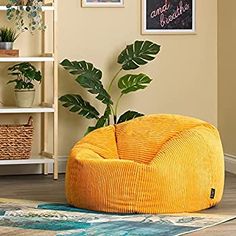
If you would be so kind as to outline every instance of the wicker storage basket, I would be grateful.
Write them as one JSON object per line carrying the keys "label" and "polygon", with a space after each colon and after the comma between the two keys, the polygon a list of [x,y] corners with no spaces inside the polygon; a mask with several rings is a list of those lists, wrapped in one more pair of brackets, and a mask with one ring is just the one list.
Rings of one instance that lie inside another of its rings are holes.
{"label": "wicker storage basket", "polygon": [[27,159],[30,157],[31,153],[32,144],[33,130],[33,121],[32,117],[30,117],[27,124],[21,125],[0,125],[0,160],[5,160],[10,159],[8,160],[23,159]]}

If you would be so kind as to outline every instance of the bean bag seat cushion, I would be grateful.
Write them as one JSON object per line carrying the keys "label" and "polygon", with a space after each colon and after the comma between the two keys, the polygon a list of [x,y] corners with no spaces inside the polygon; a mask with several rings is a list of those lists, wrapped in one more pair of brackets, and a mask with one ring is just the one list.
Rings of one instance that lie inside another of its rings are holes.
{"label": "bean bag seat cushion", "polygon": [[90,133],[75,145],[70,154],[67,165],[66,180],[66,195],[68,203],[76,207],[105,212],[128,213],[175,213],[199,211],[216,205],[222,199],[224,180],[224,162],[222,146],[217,128],[203,121],[178,115],[148,115],[123,123],[98,129]]}

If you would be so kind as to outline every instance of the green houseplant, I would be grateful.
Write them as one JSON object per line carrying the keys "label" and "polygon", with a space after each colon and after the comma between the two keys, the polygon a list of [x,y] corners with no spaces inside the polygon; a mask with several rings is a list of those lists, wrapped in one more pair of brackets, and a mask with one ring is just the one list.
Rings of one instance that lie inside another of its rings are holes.
{"label": "green houseplant", "polygon": [[28,62],[22,62],[24,63],[20,63],[8,68],[9,74],[16,77],[16,79],[8,81],[8,84],[15,83],[15,89],[16,105],[19,107],[32,107],[35,95],[34,83],[33,82],[35,81],[40,83],[42,79],[42,75],[40,71],[36,69],[33,65]]}
{"label": "green houseplant", "polygon": [[[144,115],[138,112],[129,110],[118,117],[118,107],[121,99],[128,94],[145,88],[151,83],[151,78],[147,75],[142,73],[136,74],[128,74],[120,76],[121,71],[128,71],[137,69],[142,66],[155,59],[160,50],[160,46],[155,43],[148,41],[136,41],[132,44],[127,46],[118,57],[118,63],[120,67],[112,80],[111,80],[107,90],[104,87],[101,80],[102,78],[102,71],[94,67],[94,65],[85,61],[71,61],[66,59],[61,62],[61,66],[75,76],[75,81],[93,95],[105,105],[104,114],[100,114],[98,110],[87,101],[85,101],[79,94],[67,94],[59,98],[63,105],[71,111],[90,119],[96,119],[96,125],[88,127],[86,134],[98,128],[111,124],[111,117],[113,117],[113,123],[116,124]],[[117,84],[120,91],[120,94],[118,99],[115,104],[110,94],[112,86],[118,80]]]}
{"label": "green houseplant", "polygon": [[43,1],[41,0],[8,0],[7,9],[7,16],[8,20],[12,20],[16,25],[17,29],[18,30],[22,32],[28,30],[32,33],[37,30],[45,30],[46,27],[43,22],[42,13],[42,7]]}
{"label": "green houseplant", "polygon": [[14,29],[7,27],[1,27],[0,30],[0,49],[8,50],[12,50],[13,48],[13,44],[18,37],[19,36]]}

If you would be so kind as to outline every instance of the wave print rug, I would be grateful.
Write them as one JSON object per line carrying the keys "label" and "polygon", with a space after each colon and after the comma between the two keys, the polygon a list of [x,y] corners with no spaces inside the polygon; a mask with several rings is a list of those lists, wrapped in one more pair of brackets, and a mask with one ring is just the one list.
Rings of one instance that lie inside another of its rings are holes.
{"label": "wave print rug", "polygon": [[65,204],[27,201],[22,200],[0,199],[0,236],[7,236],[73,236],[141,236],[174,236],[187,234],[199,230],[219,224],[236,218],[236,217],[224,215],[200,214],[183,214],[163,215],[141,214],[108,214],[89,211],[75,208]]}

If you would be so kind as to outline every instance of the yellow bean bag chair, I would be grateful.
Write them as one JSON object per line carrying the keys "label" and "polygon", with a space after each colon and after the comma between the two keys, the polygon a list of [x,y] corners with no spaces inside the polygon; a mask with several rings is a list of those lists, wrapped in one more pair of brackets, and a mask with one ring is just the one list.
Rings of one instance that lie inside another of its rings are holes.
{"label": "yellow bean bag chair", "polygon": [[199,211],[216,205],[222,199],[224,180],[224,162],[221,142],[217,129],[205,122],[197,119],[176,115],[149,115],[116,125],[98,129],[89,134],[76,144],[72,150],[67,164],[66,183],[66,194],[68,203],[76,207],[106,212],[127,213],[174,213]]}

